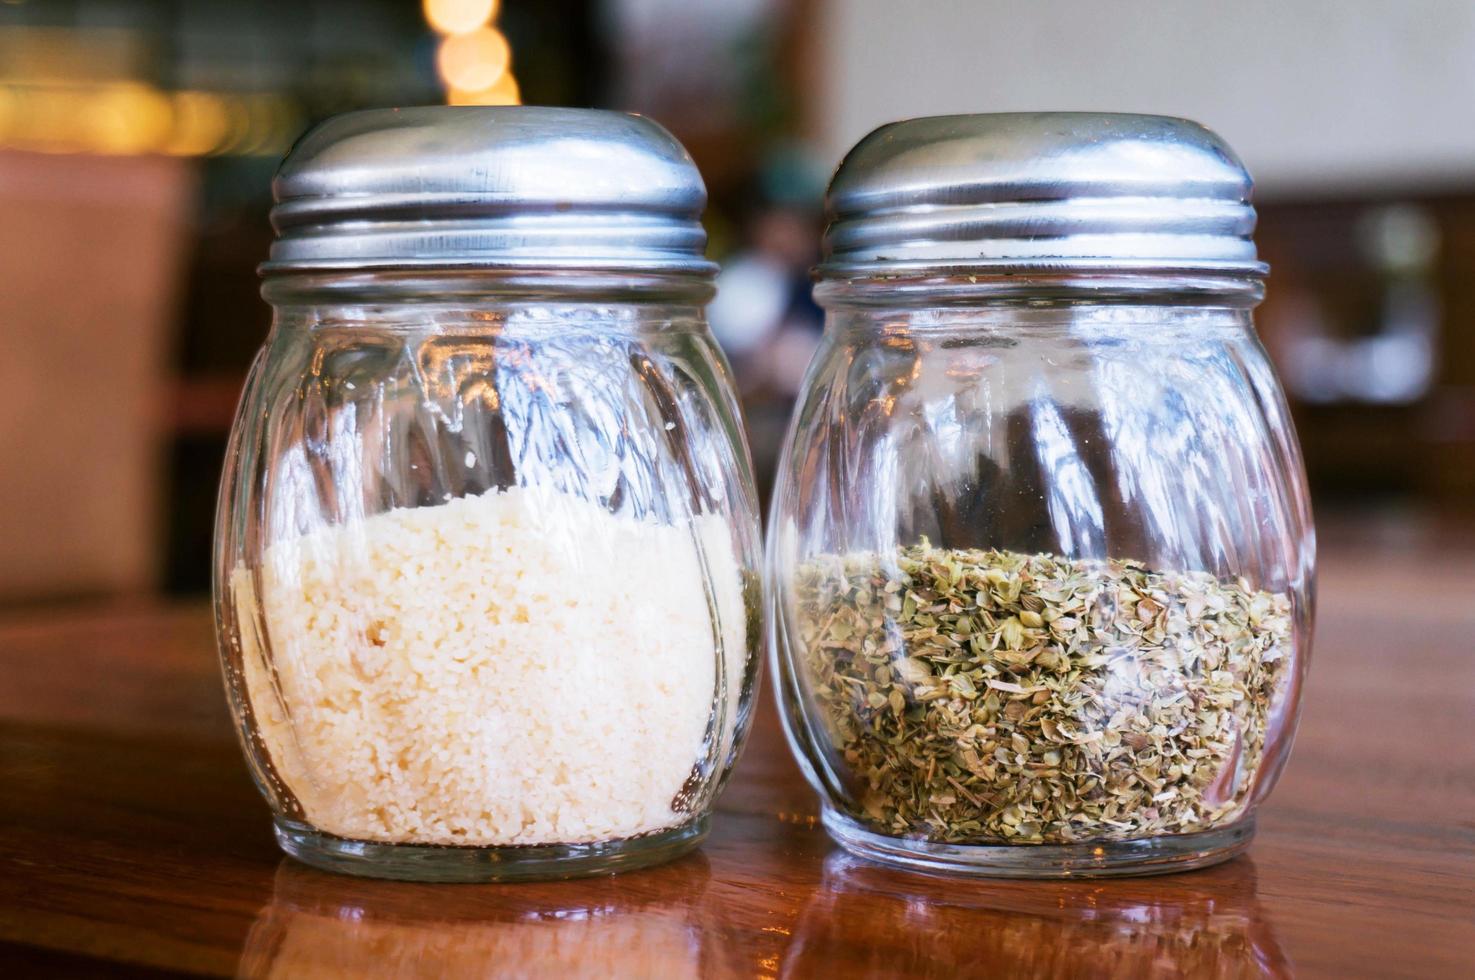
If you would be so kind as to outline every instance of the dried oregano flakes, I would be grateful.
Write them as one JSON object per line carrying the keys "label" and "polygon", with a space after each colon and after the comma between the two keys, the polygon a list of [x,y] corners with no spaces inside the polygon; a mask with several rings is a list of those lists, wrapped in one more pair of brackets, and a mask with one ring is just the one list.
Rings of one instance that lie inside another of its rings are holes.
{"label": "dried oregano flakes", "polygon": [[935,549],[926,540],[887,556],[869,553],[819,557],[797,568],[796,591],[801,650],[811,690],[860,810],[852,815],[883,833],[953,843],[1063,843],[1202,831],[1231,823],[1242,814],[1261,764],[1272,703],[1286,672],[1293,636],[1290,598],[1199,572],[1155,572],[1132,560],[1076,560],[1003,551]]}

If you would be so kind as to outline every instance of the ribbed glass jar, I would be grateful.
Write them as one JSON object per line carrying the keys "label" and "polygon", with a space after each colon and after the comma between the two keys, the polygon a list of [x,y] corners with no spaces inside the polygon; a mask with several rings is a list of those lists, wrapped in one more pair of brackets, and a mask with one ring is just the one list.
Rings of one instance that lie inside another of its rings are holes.
{"label": "ribbed glass jar", "polygon": [[413,274],[284,278],[268,282],[275,323],[248,381],[226,463],[217,540],[217,606],[230,696],[252,771],[272,806],[282,846],[310,863],[367,874],[430,879],[540,877],[620,869],[669,857],[696,842],[747,729],[754,678],[757,530],[749,468],[726,366],[702,320],[703,282],[648,281],[643,291],[527,277]]}
{"label": "ribbed glass jar", "polygon": [[647,119],[603,112],[503,107],[388,110],[337,117],[300,140],[277,175],[277,241],[263,270],[274,322],[243,393],[223,476],[216,539],[215,601],[225,679],[249,766],[273,810],[278,840],[291,855],[323,868],[384,877],[445,881],[564,877],[621,870],[667,859],[696,845],[747,732],[757,667],[758,529],[751,469],[729,370],[704,321],[715,268],[702,257],[703,183],[681,145]]}
{"label": "ribbed glass jar", "polygon": [[779,470],[770,529],[769,569],[776,683],[790,738],[823,802],[829,831],[853,850],[914,866],[1023,876],[1165,870],[1223,859],[1249,842],[1255,806],[1271,789],[1290,749],[1310,638],[1313,542],[1302,468],[1285,405],[1251,325],[1248,303],[1257,288],[1217,297],[1131,288],[1112,298],[1095,281],[1089,298],[1055,283],[955,283],[962,304],[915,306],[876,286],[822,288],[830,322],[809,374]]}
{"label": "ribbed glass jar", "polygon": [[828,317],[783,449],[772,503],[766,570],[774,673],[784,725],[833,837],[857,854],[923,870],[1024,877],[1152,873],[1208,865],[1242,851],[1290,750],[1310,647],[1315,543],[1302,464],[1285,401],[1251,323],[1265,268],[1254,259],[1248,177],[1225,145],[1193,123],[1152,117],[1039,114],[918,119],[878,130],[847,157],[831,186],[827,257],[815,292]]}

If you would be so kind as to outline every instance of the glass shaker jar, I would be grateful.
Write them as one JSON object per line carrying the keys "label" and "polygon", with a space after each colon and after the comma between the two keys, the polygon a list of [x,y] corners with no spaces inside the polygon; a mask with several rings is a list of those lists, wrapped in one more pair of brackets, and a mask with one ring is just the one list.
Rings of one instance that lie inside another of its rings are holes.
{"label": "glass shaker jar", "polygon": [[560,877],[633,868],[669,858],[697,844],[748,727],[755,672],[758,532],[751,468],[728,369],[703,320],[715,267],[703,258],[705,187],[685,150],[662,128],[640,117],[597,111],[502,107],[375,110],[333,118],[302,138],[274,181],[276,240],[262,274],[275,319],[243,393],[222,483],[216,542],[216,614],[227,689],[249,765],[273,812],[284,850],[317,867],[383,877],[449,881]]}
{"label": "glass shaker jar", "polygon": [[1290,749],[1311,638],[1314,538],[1299,450],[1282,394],[1251,323],[1267,268],[1255,255],[1249,176],[1228,146],[1196,123],[1150,116],[1050,113],[940,117],[889,124],[868,136],[842,161],[827,194],[830,220],[815,294],[827,312],[827,330],[807,376],[779,468],[769,532],[768,599],[779,700],[790,741],[821,801],[829,833],[854,853],[915,868],[1014,877],[1139,874],[1209,865],[1242,851]]}

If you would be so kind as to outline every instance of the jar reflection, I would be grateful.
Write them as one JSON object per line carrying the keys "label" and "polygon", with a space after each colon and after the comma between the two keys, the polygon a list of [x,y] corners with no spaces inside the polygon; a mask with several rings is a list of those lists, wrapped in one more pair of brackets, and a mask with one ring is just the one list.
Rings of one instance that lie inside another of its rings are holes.
{"label": "jar reflection", "polygon": [[917,876],[904,876],[837,851],[825,860],[822,885],[804,908],[781,975],[799,977],[823,972],[846,976],[1032,976],[1058,978],[1291,977],[1294,970],[1257,898],[1255,866],[1247,858],[1176,881],[1171,893],[1141,878],[1107,883],[1076,881],[1056,884],[999,882],[976,886]]}
{"label": "jar reflection", "polygon": [[563,978],[626,976],[680,978],[710,975],[712,959],[726,955],[703,941],[702,910],[710,873],[706,858],[696,853],[665,867],[627,877],[586,879],[575,889],[555,883],[508,886],[467,886],[450,891],[427,885],[356,880],[346,882],[285,859],[278,868],[272,901],[258,915],[246,941],[237,974],[254,978],[325,978],[379,976],[557,976]]}

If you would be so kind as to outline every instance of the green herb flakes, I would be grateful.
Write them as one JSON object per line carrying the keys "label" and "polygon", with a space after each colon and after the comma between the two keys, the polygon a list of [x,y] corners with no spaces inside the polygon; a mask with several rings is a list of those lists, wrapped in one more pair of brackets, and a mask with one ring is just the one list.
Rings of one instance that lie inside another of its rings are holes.
{"label": "green herb flakes", "polygon": [[1271,705],[1282,685],[1293,638],[1290,598],[1197,572],[1155,572],[1132,560],[1084,561],[1000,551],[937,549],[924,541],[890,556],[863,554],[823,557],[799,567],[797,588],[801,652],[815,701],[862,820],[881,833],[953,843],[1066,843],[1202,831],[1232,823],[1244,812],[1262,760]]}

